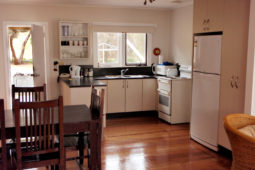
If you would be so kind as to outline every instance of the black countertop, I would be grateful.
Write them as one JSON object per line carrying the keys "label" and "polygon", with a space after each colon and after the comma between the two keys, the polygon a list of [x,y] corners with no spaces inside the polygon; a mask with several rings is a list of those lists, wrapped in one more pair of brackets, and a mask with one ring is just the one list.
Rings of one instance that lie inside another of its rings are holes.
{"label": "black countertop", "polygon": [[130,75],[124,76],[114,75],[111,75],[107,76],[98,76],[94,77],[94,80],[110,80],[125,79],[149,79],[156,78],[154,79],[158,78],[154,75]]}
{"label": "black countertop", "polygon": [[62,81],[66,83],[70,88],[81,87],[89,87],[93,85],[96,87],[104,86],[108,86],[106,84],[98,80],[93,79],[93,77],[88,77],[84,78],[83,77],[79,78],[60,78],[60,81]]}
{"label": "black countertop", "polygon": [[70,78],[60,78],[60,81],[62,81],[66,83],[70,88],[81,87],[89,87],[93,85],[96,87],[104,86],[108,86],[103,82],[99,80],[109,80],[126,79],[150,79],[155,78],[156,80],[156,76],[154,75],[134,75],[136,76],[132,75],[134,76],[128,76],[130,77],[125,76],[121,77],[122,76],[102,76],[92,77]]}

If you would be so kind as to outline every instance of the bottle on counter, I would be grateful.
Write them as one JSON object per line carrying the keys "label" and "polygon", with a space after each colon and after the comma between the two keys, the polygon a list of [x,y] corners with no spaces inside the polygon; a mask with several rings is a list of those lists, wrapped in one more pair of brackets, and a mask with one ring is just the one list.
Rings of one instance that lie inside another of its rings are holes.
{"label": "bottle on counter", "polygon": [[89,76],[92,77],[93,75],[93,69],[89,69]]}

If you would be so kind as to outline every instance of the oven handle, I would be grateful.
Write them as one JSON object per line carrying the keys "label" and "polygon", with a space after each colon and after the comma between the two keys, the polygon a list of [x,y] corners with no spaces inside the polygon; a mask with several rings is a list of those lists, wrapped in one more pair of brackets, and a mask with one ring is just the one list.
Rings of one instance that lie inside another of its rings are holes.
{"label": "oven handle", "polygon": [[171,92],[158,89],[156,90],[160,93],[159,94],[170,96],[171,94]]}
{"label": "oven handle", "polygon": [[170,84],[171,82],[171,80],[167,80],[159,78],[158,77],[158,81],[162,83]]}

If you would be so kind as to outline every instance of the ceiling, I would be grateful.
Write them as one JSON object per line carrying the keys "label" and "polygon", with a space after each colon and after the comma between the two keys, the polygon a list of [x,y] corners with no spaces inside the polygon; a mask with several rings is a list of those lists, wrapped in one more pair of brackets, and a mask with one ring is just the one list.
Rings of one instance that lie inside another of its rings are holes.
{"label": "ceiling", "polygon": [[[156,0],[152,3],[151,3],[147,0],[147,4],[146,6],[143,4],[145,0],[0,0],[0,3],[12,3],[12,4],[16,3],[23,4],[23,3],[28,4],[52,4],[71,5],[78,5],[97,6],[101,6],[118,7],[122,7],[141,8],[160,8],[171,9],[178,8],[189,5],[193,3],[193,0]],[[178,2],[173,2],[173,1],[177,1]]]}

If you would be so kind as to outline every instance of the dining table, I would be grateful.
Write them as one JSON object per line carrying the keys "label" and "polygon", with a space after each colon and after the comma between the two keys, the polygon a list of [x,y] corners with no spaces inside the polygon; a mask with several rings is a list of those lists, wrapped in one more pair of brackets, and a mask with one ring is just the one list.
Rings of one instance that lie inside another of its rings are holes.
{"label": "dining table", "polygon": [[[99,159],[100,157],[97,144],[98,142],[98,136],[99,120],[95,117],[93,115],[90,109],[85,105],[72,105],[68,106],[63,106],[63,115],[64,131],[64,135],[77,134],[77,133],[82,134],[85,132],[89,132],[90,148],[90,157],[89,161],[90,169],[97,170],[95,169],[100,169],[101,160]],[[14,111],[12,110],[5,110],[5,116],[6,134],[6,138],[9,139],[14,139],[15,137],[15,118]],[[25,127],[25,121],[22,121],[22,116],[21,118],[21,133],[26,129],[22,127]],[[57,125],[58,121],[59,120],[55,119]],[[57,132],[57,127],[56,130]],[[1,131],[0,134],[1,136]]]}

